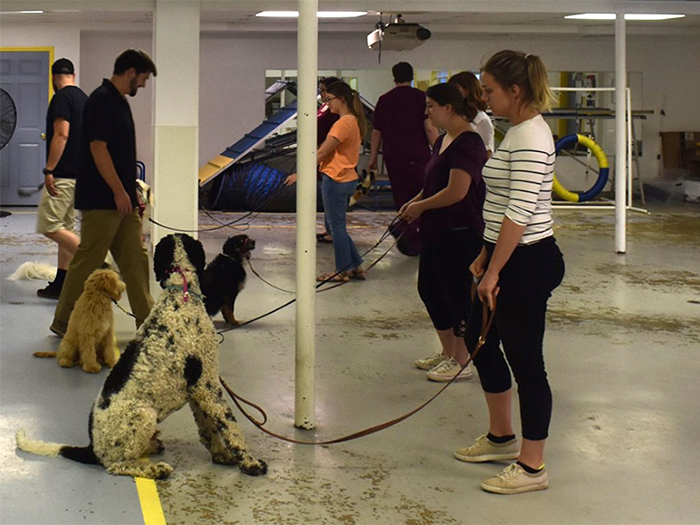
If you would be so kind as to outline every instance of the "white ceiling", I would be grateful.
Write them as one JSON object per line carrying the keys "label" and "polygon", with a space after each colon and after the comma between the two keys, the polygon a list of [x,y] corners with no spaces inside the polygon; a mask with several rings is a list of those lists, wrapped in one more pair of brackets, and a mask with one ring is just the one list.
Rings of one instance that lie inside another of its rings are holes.
{"label": "white ceiling", "polygon": [[[370,5],[375,8],[388,9],[381,16],[385,23],[389,21],[391,14],[401,13],[406,22],[417,22],[431,30],[434,35],[477,33],[610,34],[614,33],[614,22],[607,21],[565,20],[563,15],[590,11],[609,12],[622,8],[626,12],[660,12],[687,13],[686,18],[657,22],[626,22],[627,34],[697,34],[700,38],[700,2],[693,0],[680,1],[612,0],[571,1],[531,0],[522,1],[492,0],[486,2],[470,0],[379,0],[371,2],[364,0],[321,0],[318,8],[324,10],[368,10]],[[35,22],[56,23],[77,23],[97,28],[122,27],[128,24],[131,29],[150,30],[155,2],[135,0],[108,1],[98,0],[3,0],[0,4],[0,20],[3,24]],[[275,19],[254,17],[262,9],[295,9],[298,0],[201,0],[201,22],[203,31],[232,32],[295,32],[297,23],[296,19]],[[368,15],[353,19],[319,19],[319,31],[368,33],[380,19],[379,11],[371,9]],[[44,14],[17,14],[11,12],[30,9],[44,10]],[[410,10],[420,4],[422,11]]]}

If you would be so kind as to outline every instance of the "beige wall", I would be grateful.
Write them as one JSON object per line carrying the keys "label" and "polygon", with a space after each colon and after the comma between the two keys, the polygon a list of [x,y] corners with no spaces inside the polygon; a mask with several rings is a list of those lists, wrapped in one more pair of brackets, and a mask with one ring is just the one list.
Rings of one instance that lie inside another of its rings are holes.
{"label": "beige wall", "polygon": [[[102,83],[103,79],[111,77],[115,59],[124,50],[131,47],[139,48],[152,55],[152,39],[150,33],[136,32],[108,32],[82,31],[81,36],[81,52],[80,57],[83,74],[83,88],[88,94]],[[137,141],[137,158],[145,163],[147,180],[150,184],[152,179],[153,153],[153,98],[154,90],[152,84],[155,80],[151,79],[145,88],[139,90],[137,96],[127,98],[131,107],[136,129]]]}
{"label": "beige wall", "polygon": [[76,80],[79,85],[81,81],[80,52],[81,46],[80,29],[77,25],[69,24],[62,24],[60,28],[55,28],[48,24],[25,24],[9,23],[0,16],[0,48],[15,47],[54,47],[54,59],[65,57],[73,61],[76,68]]}
{"label": "beige wall", "polygon": [[[372,86],[358,86],[363,94],[375,95],[391,87],[390,67],[400,60],[410,61],[416,69],[476,69],[484,58],[503,48],[518,49],[540,55],[551,71],[614,71],[614,36],[509,37],[435,38],[411,52],[383,52],[381,65],[377,63],[378,54],[367,49],[362,35],[333,35],[322,33],[319,40],[319,69],[329,69],[386,71],[386,76],[373,75]],[[215,37],[204,34],[202,38],[202,99],[200,103],[200,159],[204,160],[217,154],[259,123],[263,116],[262,85],[266,69],[296,69],[296,40],[294,36],[254,37]],[[688,37],[650,36],[631,36],[627,41],[628,71],[641,76],[641,93],[634,93],[634,109],[649,109],[655,112],[643,125],[644,156],[642,160],[642,173],[645,180],[658,175],[657,153],[659,146],[658,132],[665,131],[695,130],[700,122],[700,106],[694,103],[692,95],[700,84],[700,39]],[[665,116],[659,114],[663,108]]]}
{"label": "beige wall", "polygon": [[[383,52],[381,65],[377,63],[378,53],[367,50],[364,35],[321,33],[319,41],[319,68],[337,70],[371,70],[360,90],[371,98],[391,86],[390,67],[399,60],[410,61],[416,69],[450,69],[477,68],[483,58],[500,49],[515,48],[541,55],[551,71],[614,71],[614,38],[610,36],[513,36],[435,37],[422,46],[410,52]],[[200,82],[200,163],[218,154],[257,125],[263,117],[264,78],[266,69],[296,69],[296,37],[291,34],[225,34],[204,32],[201,39]],[[627,43],[628,70],[642,75],[641,102],[642,108],[656,112],[643,124],[644,157],[641,165],[644,178],[657,177],[658,132],[697,130],[700,119],[700,107],[693,99],[700,81],[700,39],[687,36],[630,36]],[[75,25],[41,24],[16,26],[3,23],[0,46],[26,46],[55,45],[57,55],[74,56],[79,47],[81,60],[76,65],[81,75],[81,86],[87,91],[94,89],[104,76],[109,76],[114,58],[123,48],[135,46],[151,51],[151,32],[81,31]],[[147,89],[130,101],[137,125],[139,156],[150,167],[152,163],[152,89]],[[187,64],[182,64],[182,75],[189,75]]]}

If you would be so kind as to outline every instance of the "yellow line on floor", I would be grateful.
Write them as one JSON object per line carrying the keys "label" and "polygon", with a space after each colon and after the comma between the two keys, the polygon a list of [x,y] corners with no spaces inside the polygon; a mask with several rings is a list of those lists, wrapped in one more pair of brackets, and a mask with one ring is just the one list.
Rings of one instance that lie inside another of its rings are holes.
{"label": "yellow line on floor", "polygon": [[136,485],[139,498],[144,519],[144,525],[167,525],[163,512],[158,494],[157,488],[153,479],[134,478]]}

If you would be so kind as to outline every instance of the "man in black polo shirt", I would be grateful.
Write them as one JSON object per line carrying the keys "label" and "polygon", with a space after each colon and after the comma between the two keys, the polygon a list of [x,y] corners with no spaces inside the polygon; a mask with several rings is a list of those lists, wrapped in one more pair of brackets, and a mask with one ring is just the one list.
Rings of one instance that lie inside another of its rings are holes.
{"label": "man in black polo shirt", "polygon": [[83,285],[89,275],[102,264],[108,251],[112,253],[125,283],[130,304],[138,328],[148,315],[153,304],[149,289],[149,263],[147,253],[142,241],[142,224],[136,194],[136,144],[134,123],[126,95],[135,96],[139,88],[144,88],[151,74],[157,75],[155,64],[145,52],[131,48],[118,56],[115,62],[112,78],[106,80],[90,95],[84,109],[83,128],[81,143],[81,163],[76,186],[75,207],[82,212],[80,246],[69,268],[50,330],[63,337],[75,303],[82,292]]}
{"label": "man in black polo shirt", "polygon": [[78,153],[81,131],[83,108],[87,99],[85,94],[75,83],[75,72],[73,63],[65,58],[60,58],[52,66],[52,82],[55,93],[50,102],[46,118],[47,158],[43,174],[45,175],[44,188],[38,210],[37,223],[37,231],[58,244],[58,270],[55,278],[48,286],[37,291],[39,297],[58,300],[68,267],[79,246],[80,239],[74,230],[75,224],[74,198],[76,175],[78,171]]}

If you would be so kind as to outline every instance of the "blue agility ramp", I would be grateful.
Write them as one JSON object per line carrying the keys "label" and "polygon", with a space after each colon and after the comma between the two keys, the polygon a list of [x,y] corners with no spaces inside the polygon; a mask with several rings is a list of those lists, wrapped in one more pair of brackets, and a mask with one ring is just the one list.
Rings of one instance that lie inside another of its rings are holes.
{"label": "blue agility ramp", "polygon": [[[294,211],[296,187],[283,185],[286,176],[296,170],[296,129],[279,135],[278,131],[297,116],[296,100],[277,111],[266,119],[258,126],[201,167],[199,171],[199,187],[208,186],[203,195],[208,196],[208,209],[229,210],[286,211]],[[279,79],[265,90],[265,102],[286,90],[296,97],[297,91],[296,82]],[[366,117],[370,123],[373,118],[374,106],[360,95]],[[365,149],[370,149],[369,137],[365,137],[364,144]]]}
{"label": "blue agility ramp", "polygon": [[296,117],[297,113],[296,99],[270,116],[257,127],[216,157],[200,168],[199,175],[199,181],[200,187],[206,184],[232,165],[240,160],[262,143],[285,124]]}

